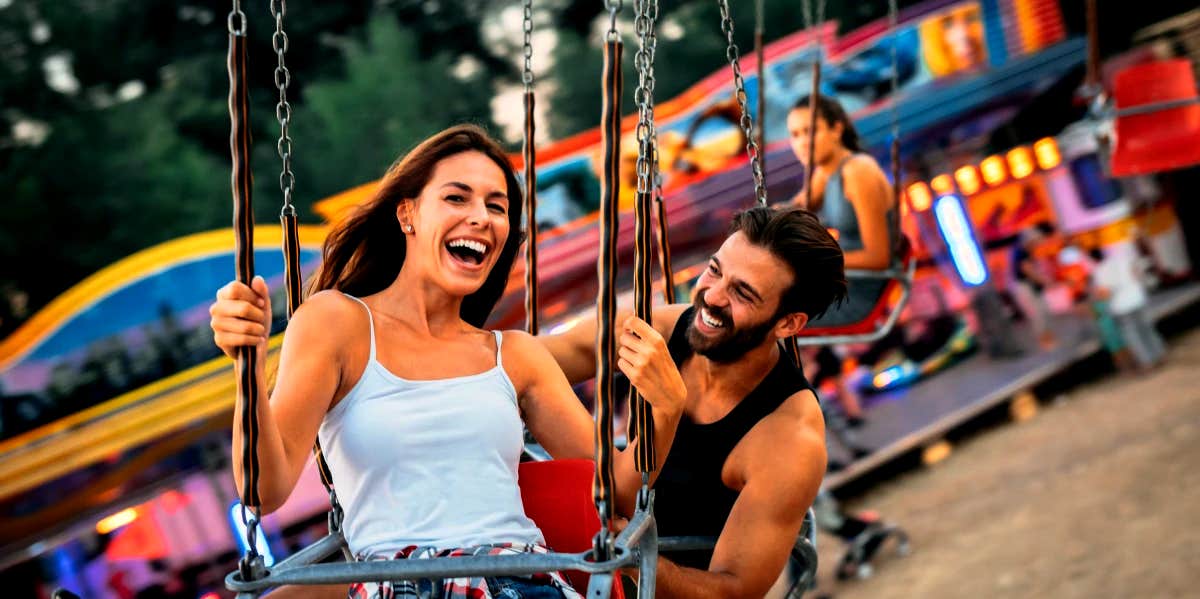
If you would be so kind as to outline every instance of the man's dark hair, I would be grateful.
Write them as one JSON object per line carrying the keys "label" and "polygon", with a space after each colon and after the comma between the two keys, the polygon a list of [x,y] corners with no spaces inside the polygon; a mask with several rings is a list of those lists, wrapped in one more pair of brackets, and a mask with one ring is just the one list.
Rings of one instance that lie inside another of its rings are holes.
{"label": "man's dark hair", "polygon": [[833,303],[840,305],[847,295],[843,253],[838,243],[812,212],[798,208],[777,209],[766,207],[756,207],[737,213],[730,227],[730,234],[741,232],[751,243],[766,249],[790,266],[794,279],[791,287],[784,292],[776,317],[795,312],[803,312],[812,320],[820,317]]}

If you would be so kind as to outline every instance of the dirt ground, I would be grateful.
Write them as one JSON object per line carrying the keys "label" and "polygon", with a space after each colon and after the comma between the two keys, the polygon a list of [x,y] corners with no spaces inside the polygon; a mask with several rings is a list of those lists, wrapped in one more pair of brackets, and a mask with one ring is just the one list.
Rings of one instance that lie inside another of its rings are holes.
{"label": "dirt ground", "polygon": [[912,539],[912,554],[904,558],[886,554],[876,561],[875,576],[865,581],[834,582],[832,570],[843,549],[839,541],[824,535],[818,540],[821,559],[819,591],[841,599],[902,597],[943,598],[991,598],[1200,597],[1200,402],[1200,329],[1172,339],[1167,365],[1143,377],[1111,375],[1071,390],[1069,394],[1044,403],[1034,419],[988,429],[958,444],[950,457],[933,466],[905,473],[846,503],[851,510],[872,509],[907,529]]}

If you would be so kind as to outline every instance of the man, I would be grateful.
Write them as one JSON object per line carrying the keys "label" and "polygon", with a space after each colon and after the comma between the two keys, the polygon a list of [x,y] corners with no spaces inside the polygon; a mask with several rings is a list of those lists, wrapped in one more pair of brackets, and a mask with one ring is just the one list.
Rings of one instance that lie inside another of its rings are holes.
{"label": "man", "polygon": [[[813,214],[797,209],[754,208],[736,215],[729,234],[696,284],[693,303],[657,307],[653,315],[653,326],[666,339],[689,392],[673,445],[657,478],[655,511],[660,536],[702,535],[719,537],[712,555],[678,555],[660,559],[657,574],[657,597],[763,597],[782,572],[807,510],[817,494],[826,465],[824,424],[814,392],[780,344],[846,295],[842,251]],[[595,376],[595,321],[541,339],[574,384]]]}

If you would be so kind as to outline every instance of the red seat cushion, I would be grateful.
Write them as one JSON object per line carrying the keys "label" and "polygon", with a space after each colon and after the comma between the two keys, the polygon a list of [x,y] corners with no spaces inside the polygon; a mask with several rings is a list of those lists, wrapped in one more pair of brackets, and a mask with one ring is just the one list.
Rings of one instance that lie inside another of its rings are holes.
{"label": "red seat cushion", "polygon": [[[1200,163],[1200,104],[1194,104],[1140,114],[1117,117],[1116,126],[1116,144],[1112,159],[1112,175],[1118,177],[1146,174],[1179,168]],[[1175,59],[1149,62],[1128,67],[1117,73],[1114,85],[1114,97],[1118,110],[1156,103],[1193,99],[1197,97],[1195,76],[1190,61],[1186,59]]]}
{"label": "red seat cushion", "polygon": [[[592,488],[595,466],[592,460],[572,459],[537,462],[524,462],[519,465],[519,483],[525,511],[541,530],[548,546],[557,552],[576,553],[590,550],[601,523],[593,501]],[[573,586],[582,593],[586,591],[589,575],[579,571],[566,571],[565,575]],[[613,599],[625,599],[618,580],[614,584],[612,595]]]}

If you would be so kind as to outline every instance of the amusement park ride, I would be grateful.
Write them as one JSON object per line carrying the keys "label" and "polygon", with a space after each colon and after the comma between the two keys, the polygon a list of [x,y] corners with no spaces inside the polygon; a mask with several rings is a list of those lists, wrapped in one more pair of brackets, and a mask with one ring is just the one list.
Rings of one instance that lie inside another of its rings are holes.
{"label": "amusement park ride", "polygon": [[[900,200],[901,229],[909,242],[887,270],[868,274],[895,282],[875,313],[852,328],[818,332],[798,343],[867,343],[890,331],[968,309],[977,290],[1006,287],[1010,247],[1021,228],[1052,221],[1071,243],[1132,257],[1138,244],[1148,244],[1168,272],[1189,271],[1171,201],[1136,202],[1110,178],[1139,176],[1200,163],[1200,110],[1191,62],[1162,59],[1132,66],[1117,74],[1109,103],[1099,83],[1098,61],[1085,40],[1068,38],[1054,0],[930,0],[839,37],[833,23],[820,23],[767,45],[758,54],[706,78],[679,96],[615,123],[516,156],[549,220],[530,220],[530,262],[518,264],[488,326],[554,330],[594,316],[598,292],[637,289],[636,303],[649,305],[653,280],[662,284],[657,300],[683,298],[734,212],[769,197],[778,202],[803,186],[804,170],[791,153],[782,116],[814,83],[848,107],[870,152],[900,154],[892,175]],[[240,546],[250,557],[229,584],[247,596],[271,584],[382,575],[441,576],[446,565],[432,560],[425,564],[324,564],[311,569],[276,566],[264,581],[265,556],[288,552],[279,533],[328,509],[330,496],[312,467],[285,508],[264,520],[259,538],[239,539],[224,522],[235,493],[228,476],[213,476],[211,465],[228,461],[228,429],[236,389],[230,361],[198,348],[158,380],[134,389],[103,389],[78,398],[79,410],[29,419],[27,426],[0,430],[0,563],[9,565],[50,552],[108,515],[134,510],[129,530],[145,525],[172,560],[197,563]],[[140,252],[82,281],[0,342],[0,380],[7,404],[36,399],[57,372],[78,367],[97,344],[114,338],[135,349],[161,338],[182,347],[204,348],[210,294],[227,280],[235,252],[229,230],[187,236]],[[950,366],[975,346],[972,328],[962,319],[942,344],[920,361],[889,362],[872,371],[862,385],[883,394],[880,417],[860,437],[876,450],[825,480],[833,489],[946,430],[1088,353],[1087,344],[1001,363],[971,357],[972,368]],[[455,567],[484,571],[579,570],[593,573],[592,596],[608,596],[613,567],[643,566],[643,580],[653,580],[652,558],[658,552],[651,514],[644,509],[604,556],[584,559],[599,524],[591,503],[592,466],[575,464],[560,471],[583,477],[569,501],[586,515],[582,520],[547,511],[547,530],[570,529],[557,554],[522,564],[469,559]],[[990,155],[936,150],[937,164],[921,163],[924,152],[993,131],[1057,79],[1087,62],[1094,109],[1090,118],[1056,135]],[[290,310],[299,304],[298,280],[317,266],[327,225],[296,225],[293,210],[284,226],[241,230],[241,252],[274,287],[291,289]],[[332,223],[373,192],[370,183],[316,203],[317,211]],[[289,564],[310,564],[342,547],[336,530],[319,545],[289,559]],[[647,160],[648,140],[636,135],[640,124],[657,133],[659,179],[638,162]],[[603,156],[623,164],[622,179],[605,181],[606,198],[595,192]],[[638,277],[595,272],[601,242],[623,272],[633,272],[637,244]],[[657,216],[658,269],[650,263],[651,212]],[[807,567],[815,564],[815,551],[801,539],[796,554]],[[1190,288],[1170,298],[1177,304],[1191,303],[1198,294]],[[753,132],[747,107],[756,104],[759,128]],[[284,238],[292,241],[285,260],[277,252]],[[564,223],[553,214],[585,214]],[[65,581],[79,565],[61,567]],[[526,508],[541,510],[531,494]]]}

